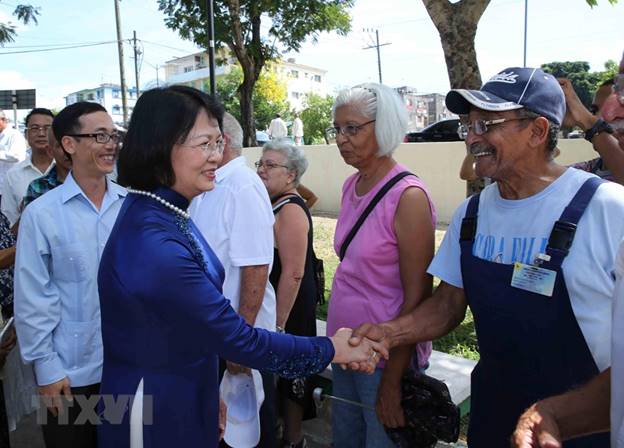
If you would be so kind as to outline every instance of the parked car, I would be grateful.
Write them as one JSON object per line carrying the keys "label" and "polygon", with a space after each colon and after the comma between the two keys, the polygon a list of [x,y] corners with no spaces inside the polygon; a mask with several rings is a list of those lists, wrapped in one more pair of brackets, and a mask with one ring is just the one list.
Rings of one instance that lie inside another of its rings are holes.
{"label": "parked car", "polygon": [[585,134],[584,133],[583,131],[579,129],[574,129],[576,130],[573,130],[567,134],[567,138],[571,139],[578,138],[583,138]]}
{"label": "parked car", "polygon": [[447,119],[432,124],[426,127],[422,131],[416,132],[411,132],[406,135],[406,142],[437,142],[460,141],[462,140],[459,135],[458,131],[459,125],[459,119]]}

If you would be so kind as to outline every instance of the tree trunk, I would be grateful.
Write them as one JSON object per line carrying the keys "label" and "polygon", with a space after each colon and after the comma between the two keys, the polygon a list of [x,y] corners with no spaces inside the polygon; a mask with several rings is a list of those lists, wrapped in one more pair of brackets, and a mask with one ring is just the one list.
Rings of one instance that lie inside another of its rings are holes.
{"label": "tree trunk", "polygon": [[[448,0],[422,0],[428,13],[439,32],[445,59],[451,88],[480,89],[482,82],[474,45],[478,23],[490,0],[462,0],[452,5]],[[483,189],[483,179],[478,179],[474,181],[467,181],[466,189],[467,197]]]}
{"label": "tree trunk", "polygon": [[258,5],[254,4],[249,12],[251,24],[251,42],[246,46],[243,28],[240,19],[240,4],[238,0],[228,0],[227,5],[230,14],[232,31],[232,41],[228,43],[229,48],[235,55],[240,64],[243,71],[243,80],[238,90],[241,112],[241,126],[243,130],[243,145],[247,147],[256,145],[256,139],[252,98],[255,84],[265,63],[261,53],[258,49],[262,44],[260,33],[261,17]]}
{"label": "tree trunk", "polygon": [[256,146],[256,139],[254,119],[254,115],[253,100],[252,100],[255,83],[254,79],[248,75],[249,67],[247,69],[243,67],[244,78],[242,83],[239,87],[238,92],[241,114],[241,126],[243,130],[243,147]]}
{"label": "tree trunk", "polygon": [[453,4],[446,0],[422,0],[428,13],[439,32],[446,63],[451,89],[460,88],[477,89],[482,85],[474,44],[478,23],[490,0],[462,0]]}

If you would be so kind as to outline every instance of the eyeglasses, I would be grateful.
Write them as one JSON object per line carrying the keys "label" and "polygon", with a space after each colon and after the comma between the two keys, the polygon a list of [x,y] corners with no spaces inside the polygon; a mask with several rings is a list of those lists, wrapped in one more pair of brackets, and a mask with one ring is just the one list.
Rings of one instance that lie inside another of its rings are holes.
{"label": "eyeglasses", "polygon": [[359,125],[352,124],[341,126],[336,126],[326,129],[325,134],[328,140],[335,140],[339,134],[350,136],[355,136],[363,127],[376,121],[377,120],[372,120]]}
{"label": "eyeglasses", "polygon": [[27,128],[27,131],[32,133],[34,134],[38,134],[43,132],[45,135],[50,130],[52,126],[50,125],[38,126],[40,125],[32,125]]}
{"label": "eyeglasses", "polygon": [[283,167],[289,169],[289,166],[285,165],[277,164],[273,162],[269,161],[264,162],[260,160],[256,162],[255,161],[255,165],[257,169],[258,170],[262,168],[263,168],[268,171],[278,167]]}
{"label": "eyeglasses", "polygon": [[471,123],[460,123],[458,130],[458,134],[460,138],[464,140],[467,138],[469,131],[473,132],[477,135],[483,135],[488,132],[489,128],[488,127],[512,121],[531,119],[527,117],[516,117],[514,118],[503,118],[491,120],[475,120]]}
{"label": "eyeglasses", "polygon": [[217,139],[219,140],[212,141],[197,145],[180,145],[199,150],[201,150],[209,156],[216,153],[216,154],[221,155],[223,154],[224,150],[225,143],[223,139]]}
{"label": "eyeglasses", "polygon": [[116,144],[120,143],[123,138],[121,134],[117,133],[110,134],[103,132],[96,133],[72,134],[66,134],[67,136],[74,137],[87,137],[94,138],[96,142],[101,144],[105,144],[112,140]]}

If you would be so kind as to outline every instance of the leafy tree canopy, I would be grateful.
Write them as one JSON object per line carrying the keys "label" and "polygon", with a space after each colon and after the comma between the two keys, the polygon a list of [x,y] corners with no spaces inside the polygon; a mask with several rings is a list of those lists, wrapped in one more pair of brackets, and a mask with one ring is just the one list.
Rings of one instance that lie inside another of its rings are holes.
{"label": "leafy tree canopy", "polygon": [[590,72],[590,67],[588,62],[584,61],[569,61],[565,62],[553,62],[541,65],[543,70],[552,74],[558,78],[568,78],[572,83],[576,92],[583,103],[587,108],[591,107],[593,96],[599,85],[605,80],[614,75],[613,71],[617,72],[617,64],[613,61],[608,61],[605,64],[605,71],[597,72]]}
{"label": "leafy tree canopy", "polygon": [[[214,17],[215,45],[217,49],[228,48],[230,53],[235,56],[241,66],[243,77],[237,92],[240,101],[241,123],[245,136],[245,143],[249,145],[255,143],[254,120],[254,111],[252,97],[255,84],[259,77],[266,62],[276,58],[280,51],[298,50],[307,38],[317,39],[319,33],[325,31],[336,31],[341,34],[346,34],[350,29],[350,17],[347,11],[353,4],[355,0],[214,0]],[[207,29],[207,14],[205,1],[189,0],[158,0],[160,9],[166,14],[165,24],[170,28],[177,30],[183,38],[190,39],[204,48],[208,48]]]}
{"label": "leafy tree canopy", "polygon": [[[276,113],[287,115],[288,108],[287,97],[287,88],[286,84],[273,69],[264,70],[261,74],[256,84],[252,98],[254,109],[254,124],[256,129],[263,129],[267,127]],[[226,109],[239,120],[241,119],[240,103],[237,94],[237,90],[242,81],[243,75],[240,65],[234,65],[227,74],[217,78],[217,92]]]}
{"label": "leafy tree canopy", "polygon": [[321,144],[325,143],[324,135],[324,131],[332,125],[332,107],[335,99],[331,96],[323,97],[313,93],[309,93],[306,97],[304,110],[301,112],[300,117],[304,125],[304,137],[307,144]]}
{"label": "leafy tree canopy", "polygon": [[[32,22],[36,24],[38,23],[37,16],[40,15],[40,8],[29,4],[18,4],[12,13],[12,15],[16,17],[18,21],[26,25]],[[11,21],[4,23],[0,21],[0,46],[4,46],[4,44],[14,42],[17,34],[16,26]]]}

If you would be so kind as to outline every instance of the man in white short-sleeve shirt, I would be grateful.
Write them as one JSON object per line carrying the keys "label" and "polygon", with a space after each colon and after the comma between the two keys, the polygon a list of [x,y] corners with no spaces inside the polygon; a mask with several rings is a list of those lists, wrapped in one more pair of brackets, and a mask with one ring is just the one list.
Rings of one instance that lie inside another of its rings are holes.
{"label": "man in white short-sleeve shirt", "polygon": [[[276,302],[274,290],[268,279],[273,260],[274,241],[273,236],[274,215],[266,188],[254,171],[247,167],[245,158],[241,154],[243,135],[240,125],[231,114],[225,113],[223,121],[223,129],[225,145],[223,158],[216,173],[216,186],[212,191],[203,193],[192,201],[189,211],[193,220],[222,263],[226,274],[222,292],[231,302],[232,307],[252,326],[276,331]],[[250,372],[247,368],[228,362],[227,367],[231,374]],[[265,394],[268,400],[271,395],[265,384]],[[264,440],[266,432],[262,427]],[[228,437],[226,424],[226,443]]]}
{"label": "man in white short-sleeve shirt", "polygon": [[[367,324],[356,330],[356,335],[385,340],[389,347],[438,338],[450,332],[463,321],[467,306],[472,309],[481,358],[471,377],[471,416],[468,432],[468,444],[473,447],[507,446],[518,418],[527,407],[541,398],[560,393],[589,380],[610,366],[611,311],[613,302],[615,259],[619,243],[624,237],[624,187],[614,183],[604,183],[595,175],[556,164],[553,158],[558,132],[566,111],[563,91],[555,78],[539,69],[525,68],[508,68],[495,75],[478,90],[452,90],[446,97],[447,108],[462,117],[462,129],[469,152],[475,157],[477,176],[493,178],[494,183],[459,206],[428,272],[441,279],[440,287],[410,314],[376,326]],[[609,435],[597,434],[577,440],[578,447],[609,447]],[[594,142],[618,143],[597,121],[589,138]]]}
{"label": "man in white short-sleeve shirt", "polygon": [[11,127],[4,111],[0,109],[0,188],[4,182],[6,172],[16,164],[26,158],[27,146],[25,138],[18,130]]}

